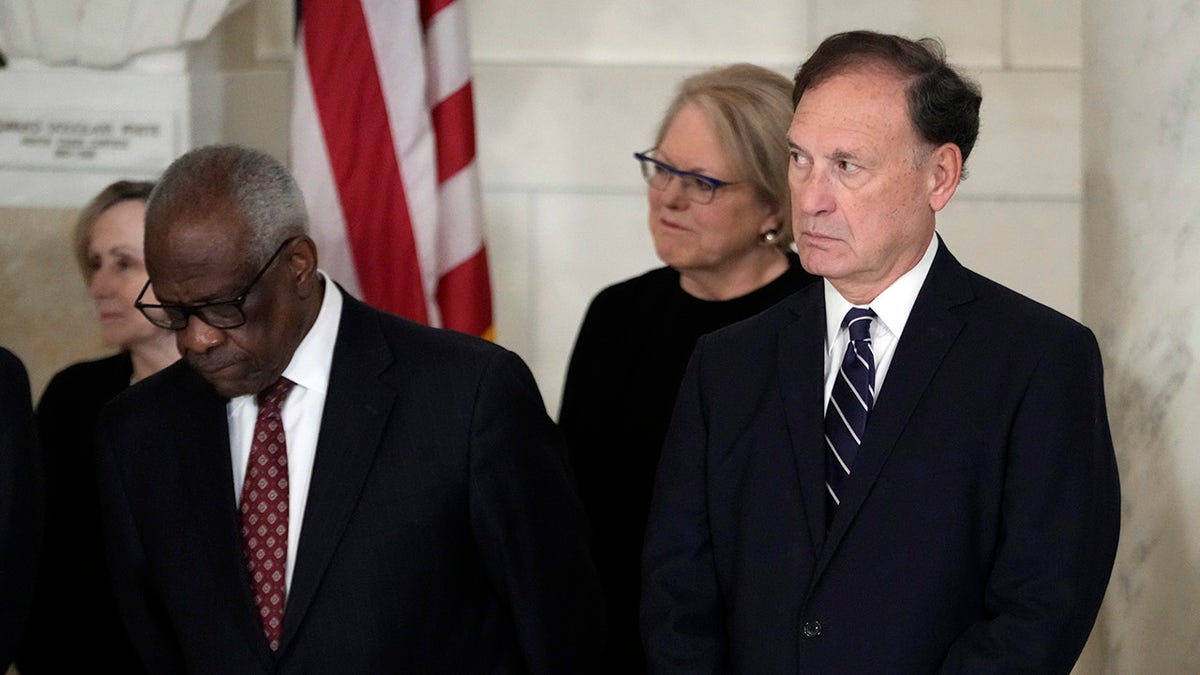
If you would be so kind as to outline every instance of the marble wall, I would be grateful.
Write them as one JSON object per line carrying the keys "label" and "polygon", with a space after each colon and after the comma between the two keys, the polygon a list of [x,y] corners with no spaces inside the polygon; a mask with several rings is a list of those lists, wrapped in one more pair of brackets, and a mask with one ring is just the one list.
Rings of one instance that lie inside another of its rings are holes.
{"label": "marble wall", "polygon": [[153,179],[174,156],[195,145],[220,141],[252,145],[284,158],[287,154],[287,125],[290,100],[291,0],[255,0],[224,20],[214,34],[185,48],[139,56],[120,69],[93,70],[75,67],[47,67],[34,63],[15,63],[0,72],[0,134],[5,121],[47,111],[91,111],[91,115],[131,110],[138,119],[161,123],[162,137],[148,147],[155,158],[146,169],[145,154],[112,162],[105,158],[71,164],[64,172],[29,167],[0,149],[0,309],[0,342],[20,355],[29,370],[36,397],[55,371],[68,363],[105,354],[86,292],[69,245],[76,210],[104,186],[120,178]]}
{"label": "marble wall", "polygon": [[[618,0],[602,3],[564,3],[553,0],[468,0],[481,164],[499,340],[529,361],[551,411],[556,411],[566,361],[587,301],[602,287],[657,265],[646,229],[645,190],[630,154],[649,145],[660,114],[679,79],[700,69],[741,60],[757,62],[789,75],[820,38],[834,31],[858,27],[942,37],[953,59],[979,79],[985,91],[982,137],[970,161],[971,176],[941,219],[941,231],[959,257],[984,272],[1073,316],[1080,314],[1079,231],[1081,203],[1079,1],[1044,4],[1025,0],[915,0],[842,3],[829,0],[754,0],[745,3]],[[286,158],[288,93],[287,2],[258,0],[226,20],[212,37],[187,52],[188,81],[182,97],[188,114],[181,122],[185,146],[220,140],[245,143]],[[25,298],[62,297],[69,311],[48,321],[21,308],[0,317],[0,339],[24,351],[37,389],[65,361],[98,351],[67,251],[57,251],[70,221],[68,213],[0,207],[0,238],[20,243],[0,249],[0,282]],[[64,275],[55,288],[36,285],[19,271],[26,265]],[[55,208],[81,202],[94,186],[74,181]],[[17,252],[32,245],[43,258],[17,257]],[[13,177],[0,174],[0,192],[13,183]]]}
{"label": "marble wall", "polygon": [[[820,38],[834,31],[858,27],[942,37],[953,59],[979,79],[985,91],[982,137],[969,163],[972,174],[941,219],[941,231],[960,258],[987,274],[1075,317],[1080,315],[1080,0],[1047,4],[1028,0],[911,0],[844,3],[827,0],[754,0],[745,3],[618,0],[602,3],[564,3],[553,0],[468,0],[474,63],[480,163],[496,300],[498,339],[529,361],[552,412],[556,411],[565,364],[587,301],[602,287],[657,265],[645,226],[645,191],[630,153],[646,147],[676,81],[700,69],[741,60],[755,61],[789,75]],[[289,1],[257,0],[227,19],[209,39],[187,51],[187,81],[181,93],[163,95],[185,110],[180,126],[184,146],[216,141],[241,142],[287,157]],[[66,361],[98,352],[83,297],[66,250],[59,250],[71,217],[61,210],[0,207],[0,243],[0,283],[25,299],[0,317],[0,339],[24,354],[37,389]],[[100,184],[74,180],[53,189],[58,208],[80,203]],[[123,73],[102,72],[78,95],[101,96]],[[27,309],[43,298],[58,298],[66,310],[49,318]],[[29,267],[61,275],[49,288],[20,271]],[[32,178],[0,174],[0,196]],[[30,85],[3,87],[5,74],[0,73],[0,91],[17,95]],[[77,85],[66,83],[48,87],[60,98]]]}
{"label": "marble wall", "polygon": [[1085,211],[1083,315],[1098,333],[1105,359],[1109,410],[1123,486],[1122,534],[1116,567],[1096,635],[1107,673],[1200,673],[1200,451],[1200,304],[1196,303],[1200,280],[1200,74],[1200,3],[1196,0],[1159,0],[1145,4],[1100,0],[1085,6],[1083,103]]}
{"label": "marble wall", "polygon": [[[1098,328],[1108,368],[1110,406],[1125,488],[1125,525],[1117,572],[1094,640],[1077,672],[1200,672],[1200,574],[1200,455],[1190,452],[1197,434],[1195,357],[1200,320],[1193,297],[1200,272],[1200,217],[1192,184],[1200,171],[1197,125],[1200,96],[1200,1],[1152,0],[1144,3],[1020,0],[751,0],[616,0],[568,3],[557,0],[469,0],[478,134],[499,341],[529,361],[552,413],[556,412],[566,360],[587,302],[600,288],[657,265],[646,229],[645,190],[630,153],[646,148],[676,81],[698,70],[735,61],[754,61],[789,75],[822,37],[837,30],[861,28],[942,37],[951,56],[983,84],[983,130],[969,165],[971,173],[938,225],[950,247],[967,265]],[[99,352],[87,300],[65,243],[73,209],[0,205],[0,340],[26,359],[37,390],[64,364]],[[222,24],[216,35],[188,52],[188,145],[224,139],[287,155],[289,0],[256,0]],[[1161,307],[1175,307],[1166,323],[1149,316]],[[14,183],[0,173],[0,203]]]}
{"label": "marble wall", "polygon": [[942,38],[952,59],[978,78],[984,90],[983,131],[968,166],[972,173],[940,220],[940,231],[961,261],[1075,317],[1080,313],[1080,223],[1082,187],[1080,163],[1080,1],[1045,3],[1029,0],[902,0],[847,3],[830,0],[753,0],[745,3],[621,0],[598,3],[563,3],[556,0],[491,0],[470,3],[480,160],[497,298],[498,339],[529,360],[551,411],[556,411],[567,357],[588,300],[602,287],[657,265],[646,227],[645,189],[630,153],[647,147],[676,82],[699,69],[747,59],[790,75],[822,37],[855,27]]}

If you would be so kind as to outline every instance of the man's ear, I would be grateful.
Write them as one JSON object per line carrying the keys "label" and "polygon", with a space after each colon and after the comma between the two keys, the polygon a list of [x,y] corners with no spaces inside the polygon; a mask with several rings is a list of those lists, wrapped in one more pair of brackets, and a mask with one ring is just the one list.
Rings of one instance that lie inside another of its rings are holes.
{"label": "man's ear", "polygon": [[927,161],[930,173],[930,183],[929,204],[932,210],[936,212],[943,209],[955,192],[962,176],[963,159],[960,148],[955,143],[945,143],[933,150]]}
{"label": "man's ear", "polygon": [[287,258],[287,263],[302,297],[307,297],[310,292],[316,288],[315,284],[318,261],[316,245],[311,238],[306,235],[302,235],[293,243]]}

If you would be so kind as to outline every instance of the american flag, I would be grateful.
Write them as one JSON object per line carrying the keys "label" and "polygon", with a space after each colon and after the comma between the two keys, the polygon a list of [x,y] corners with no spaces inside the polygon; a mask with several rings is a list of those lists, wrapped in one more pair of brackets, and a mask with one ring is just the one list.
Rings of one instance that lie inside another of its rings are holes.
{"label": "american flag", "polygon": [[377,307],[422,322],[493,338],[491,298],[477,167],[465,0],[305,0],[298,4],[298,29],[291,131],[291,164],[309,208],[323,268],[352,294]]}

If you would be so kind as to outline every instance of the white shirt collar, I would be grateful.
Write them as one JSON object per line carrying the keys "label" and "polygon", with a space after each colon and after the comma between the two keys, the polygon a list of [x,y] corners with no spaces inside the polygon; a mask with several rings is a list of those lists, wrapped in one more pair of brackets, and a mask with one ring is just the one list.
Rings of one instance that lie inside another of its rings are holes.
{"label": "white shirt collar", "polygon": [[[880,323],[897,338],[901,335],[916,299],[928,274],[939,245],[938,237],[935,233],[919,263],[896,280],[870,302],[869,306],[876,314]],[[826,315],[826,346],[833,345],[841,326],[841,322],[850,308],[855,306],[844,298],[827,279],[823,280]]]}
{"label": "white shirt collar", "polygon": [[310,391],[319,391],[322,395],[327,392],[333,353],[339,327],[343,301],[340,291],[321,270],[317,270],[324,285],[324,295],[318,315],[312,326],[295,351],[291,360],[283,372],[283,376]]}

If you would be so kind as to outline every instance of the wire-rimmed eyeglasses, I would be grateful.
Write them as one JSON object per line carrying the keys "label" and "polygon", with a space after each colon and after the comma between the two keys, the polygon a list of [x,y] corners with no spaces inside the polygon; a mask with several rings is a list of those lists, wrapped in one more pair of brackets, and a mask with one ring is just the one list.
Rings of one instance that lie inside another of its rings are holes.
{"label": "wire-rimmed eyeglasses", "polygon": [[192,304],[157,304],[143,303],[142,299],[150,286],[149,278],[134,302],[134,306],[154,325],[178,332],[186,328],[190,316],[195,316],[213,328],[222,329],[236,328],[246,323],[244,305],[250,292],[288,245],[297,240],[299,236],[289,238],[280,245],[260,270],[241,292],[231,299]]}
{"label": "wire-rimmed eyeglasses", "polygon": [[651,149],[643,152],[635,152],[633,156],[639,161],[643,177],[652,188],[663,191],[674,177],[679,177],[684,195],[691,202],[699,204],[710,204],[720,188],[735,184],[740,181],[724,181],[701,174],[678,169],[649,155],[655,150]]}

